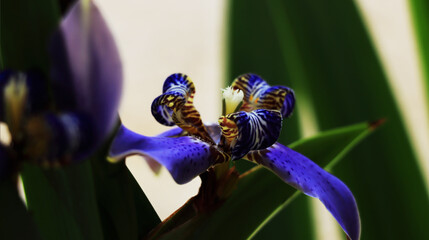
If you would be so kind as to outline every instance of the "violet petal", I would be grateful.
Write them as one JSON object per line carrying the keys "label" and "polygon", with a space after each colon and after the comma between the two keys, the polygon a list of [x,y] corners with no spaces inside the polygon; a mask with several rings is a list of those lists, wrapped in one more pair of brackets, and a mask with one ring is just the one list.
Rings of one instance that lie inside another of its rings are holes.
{"label": "violet petal", "polygon": [[343,229],[346,234],[353,240],[359,239],[360,235],[360,220],[357,205],[353,195],[346,185],[340,180],[320,167],[309,159],[301,154],[292,150],[289,148],[277,143],[265,150],[253,151],[247,155],[248,159],[256,162],[270,169],[287,183],[308,195],[319,199],[331,213]]}
{"label": "violet petal", "polygon": [[175,137],[149,137],[135,133],[123,126],[122,125],[119,129],[110,149],[109,158],[110,161],[118,161],[130,155],[140,155],[146,158],[152,159],[163,165],[170,173],[175,181],[179,184],[183,184],[188,182],[205,171],[215,163],[224,161],[224,155],[220,152],[212,145],[191,136]]}
{"label": "violet petal", "polygon": [[[93,2],[89,1],[88,5],[78,2],[73,6],[65,17],[60,26],[60,32],[55,40],[65,42],[55,43],[65,48],[63,52],[59,51],[53,55],[53,87],[59,86],[53,91],[58,91],[63,93],[67,96],[73,96],[75,99],[69,101],[69,105],[72,104],[75,109],[59,109],[62,110],[71,110],[81,112],[89,115],[92,120],[95,131],[94,139],[98,145],[105,138],[112,128],[117,118],[117,110],[120,98],[122,87],[122,67],[118,51],[111,33],[106,24],[100,12]],[[74,94],[67,94],[66,90],[71,92]]]}

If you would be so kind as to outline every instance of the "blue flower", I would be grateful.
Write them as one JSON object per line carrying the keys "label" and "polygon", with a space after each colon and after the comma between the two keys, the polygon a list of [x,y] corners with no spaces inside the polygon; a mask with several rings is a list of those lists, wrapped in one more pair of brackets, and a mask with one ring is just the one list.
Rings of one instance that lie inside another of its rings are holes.
{"label": "blue flower", "polygon": [[360,239],[360,220],[356,202],[351,192],[343,182],[321,168],[303,155],[288,148],[276,142],[279,136],[283,118],[288,117],[292,114],[295,102],[294,92],[289,88],[282,86],[270,86],[261,78],[254,74],[247,74],[240,76],[235,80],[230,88],[224,90],[224,113],[219,119],[219,124],[203,124],[199,113],[195,108],[193,104],[195,89],[193,82],[184,74],[173,74],[166,79],[163,88],[163,93],[152,102],[152,114],[159,123],[169,126],[177,125],[178,127],[154,137],[149,137],[135,133],[123,126],[120,127],[110,149],[109,160],[114,162],[134,154],[140,155],[151,161],[155,161],[165,166],[176,182],[180,184],[186,183],[215,165],[242,158],[259,164],[271,170],[287,183],[308,195],[319,199],[337,220],[350,239]]}
{"label": "blue flower", "polygon": [[[51,74],[49,78],[36,70],[22,72],[14,71],[3,71],[0,75],[0,121],[5,122],[11,134],[11,142],[9,146],[0,143],[0,177],[13,173],[19,161],[26,160],[36,163],[50,166],[83,160],[90,154],[103,142],[117,120],[117,112],[122,86],[122,67],[118,52],[112,36],[97,7],[90,1],[83,1],[75,4],[61,22],[49,45],[49,50],[51,57]],[[50,85],[48,89],[46,82]]]}

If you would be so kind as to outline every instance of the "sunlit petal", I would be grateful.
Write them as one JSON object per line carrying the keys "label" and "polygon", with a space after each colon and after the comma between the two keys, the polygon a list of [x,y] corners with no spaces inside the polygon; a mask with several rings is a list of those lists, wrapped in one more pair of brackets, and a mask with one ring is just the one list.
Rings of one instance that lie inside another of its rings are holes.
{"label": "sunlit petal", "polygon": [[352,240],[359,239],[360,233],[360,221],[358,209],[353,195],[346,185],[339,179],[327,172],[303,155],[277,143],[268,149],[250,152],[246,157],[250,160],[263,165],[271,170],[287,183],[300,190],[308,195],[319,199],[330,212],[341,226],[345,232]]}
{"label": "sunlit petal", "polygon": [[149,137],[141,135],[131,131],[123,126],[121,126],[111,146],[109,156],[109,161],[118,161],[130,155],[140,155],[146,158],[150,158],[162,164],[170,173],[175,181],[180,184],[186,183],[207,170],[211,166],[216,163],[225,162],[226,156],[214,146],[191,136],[175,137]]}

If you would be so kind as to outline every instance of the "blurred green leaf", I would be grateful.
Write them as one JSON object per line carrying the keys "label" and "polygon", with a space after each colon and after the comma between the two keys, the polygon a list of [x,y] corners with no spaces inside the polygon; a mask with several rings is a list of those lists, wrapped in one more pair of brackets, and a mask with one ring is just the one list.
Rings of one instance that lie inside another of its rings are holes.
{"label": "blurred green leaf", "polygon": [[32,213],[43,239],[103,239],[95,194],[94,184],[91,171],[91,166],[89,160],[79,164],[75,164],[58,169],[44,170],[37,166],[30,164],[25,164],[22,170],[22,176],[28,204],[28,208]]}
{"label": "blurred green leaf", "polygon": [[[160,239],[245,239],[255,233],[275,215],[293,201],[298,196],[300,192],[289,186],[274,174],[265,168],[257,166],[240,176],[240,178],[237,188],[221,207],[210,213],[204,214],[200,214],[165,235]],[[301,140],[290,145],[293,149],[298,150],[305,155],[312,156],[312,159],[318,164],[324,166],[331,162],[336,162],[373,130],[373,126],[366,123],[362,123],[325,132],[318,135],[312,138]],[[288,233],[283,227],[283,234]]]}
{"label": "blurred green leaf", "polygon": [[[90,162],[86,162],[81,164],[68,167],[63,169],[43,170],[39,167],[27,163],[22,170],[22,177],[24,184],[27,198],[28,208],[32,213],[41,235],[45,239],[103,239],[97,208]],[[49,70],[48,47],[49,41],[59,22],[59,12],[56,1],[52,0],[35,1],[23,0],[2,0],[0,38],[1,60],[2,68],[21,70],[35,69],[40,70],[48,76]]]}
{"label": "blurred green leaf", "polygon": [[109,163],[106,159],[110,144],[115,134],[112,134],[109,141],[91,159],[93,168],[96,187],[98,204],[102,219],[105,239],[121,239],[125,240],[132,239],[140,239],[156,226],[160,223],[160,219],[142,190],[126,166],[124,161],[115,164]]}
{"label": "blurred green leaf", "polygon": [[425,81],[426,89],[427,105],[429,105],[429,48],[428,44],[429,40],[429,2],[426,0],[412,0],[409,1],[411,12],[411,17],[413,18],[414,26],[417,37],[417,43],[419,56],[422,63],[421,65]]}
{"label": "blurred green leaf", "polygon": [[[63,169],[43,170],[39,167],[29,164],[24,165],[22,171],[22,178],[25,186],[28,208],[31,212],[42,238],[47,239],[102,239],[102,235],[95,198],[90,162],[88,162]],[[55,0],[32,1],[28,0],[6,0],[1,3],[0,35],[1,63],[2,69],[9,69],[20,70],[37,69],[49,75],[48,43],[59,22],[59,13]]]}
{"label": "blurred green leaf", "polygon": [[48,51],[47,51],[49,40],[59,21],[60,16],[56,0],[42,0],[38,1],[26,0],[2,0],[1,4],[0,27],[0,63],[1,69],[11,69],[18,70],[37,69],[42,70],[45,74],[49,73],[49,66]]}
{"label": "blurred green leaf", "polygon": [[27,211],[26,207],[18,195],[17,186],[15,182],[8,180],[0,181],[0,239],[40,239],[40,237],[35,224],[31,216]]}
{"label": "blurred green leaf", "polygon": [[[46,170],[30,164],[23,165],[22,173],[29,209],[32,213],[41,235],[45,239],[136,239],[144,235],[160,221],[151,205],[124,163],[114,165],[107,162],[105,158],[109,146],[107,142],[102,149],[89,160],[83,163],[51,170]],[[6,0],[1,2],[0,29],[0,64],[2,69],[26,70],[31,69],[41,70],[49,77],[49,70],[48,45],[52,34],[55,30],[59,22],[60,12],[64,13],[72,1],[59,1],[61,7],[57,7],[58,1],[54,0],[43,0],[39,1],[25,0]],[[31,226],[22,226],[23,229]]]}
{"label": "blurred green leaf", "polygon": [[[386,78],[374,50],[355,4],[351,1],[331,0],[322,2],[305,0],[301,1],[238,1],[231,1],[229,12],[228,47],[228,79],[232,79],[238,75],[247,72],[254,72],[261,75],[272,85],[289,85],[295,90],[298,110],[314,111],[314,120],[321,130],[357,121],[372,119],[386,118],[387,122],[381,130],[361,147],[348,155],[347,161],[343,161],[335,168],[335,175],[344,181],[352,191],[358,202],[362,224],[362,239],[429,239],[429,233],[424,228],[429,219],[429,211],[428,196],[414,155],[412,151]],[[298,236],[298,232],[307,232],[312,230],[307,228],[309,219],[300,221],[303,216],[289,212],[279,219],[269,224],[277,223],[277,228],[268,228],[260,233],[261,239],[277,236],[286,230],[280,227],[294,224],[286,231]],[[285,123],[289,138],[281,138],[279,142],[290,142],[299,127],[295,120]],[[292,118],[302,118],[302,112],[298,111]],[[296,239],[312,239],[311,235],[307,238],[300,236]]]}

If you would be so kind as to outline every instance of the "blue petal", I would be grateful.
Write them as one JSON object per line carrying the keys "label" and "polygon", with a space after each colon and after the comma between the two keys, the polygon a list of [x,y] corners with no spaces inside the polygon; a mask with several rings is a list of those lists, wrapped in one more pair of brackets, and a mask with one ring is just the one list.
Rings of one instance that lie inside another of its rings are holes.
{"label": "blue petal", "polygon": [[280,112],[271,110],[260,109],[250,112],[244,112],[244,111],[233,113],[219,119],[219,124],[221,128],[223,136],[231,143],[232,160],[239,159],[252,150],[257,150],[267,148],[276,142],[280,134],[282,123],[282,118]]}
{"label": "blue petal", "polygon": [[360,220],[357,205],[353,195],[346,185],[340,180],[324,170],[306,157],[278,143],[265,150],[250,152],[247,156],[248,159],[263,165],[271,170],[287,183],[300,190],[308,195],[319,199],[330,212],[341,226],[345,232],[352,240],[359,239],[360,235]]}
{"label": "blue petal", "polygon": [[51,47],[53,60],[52,61],[52,74],[54,91],[64,98],[57,99],[62,108],[57,110],[64,111],[77,111],[88,115],[92,121],[95,134],[94,139],[97,144],[100,144],[109,133],[117,119],[117,110],[120,98],[122,87],[122,67],[118,51],[112,36],[105,22],[98,9],[91,0],[87,4],[79,2],[73,6],[65,17],[60,26],[60,30],[55,37]]}
{"label": "blue petal", "polygon": [[283,86],[274,86],[267,89],[261,96],[257,104],[257,108],[267,109],[280,110],[284,118],[291,116],[293,112],[295,104],[295,98],[293,90],[287,87]]}
{"label": "blue petal", "polygon": [[270,86],[259,76],[255,74],[250,73],[241,75],[235,79],[232,85],[233,88],[242,90],[244,94],[244,99],[242,99],[246,102],[254,102],[254,100],[259,99],[265,90],[267,90]]}
{"label": "blue petal", "polygon": [[270,87],[259,75],[248,73],[250,74],[244,74],[235,79],[232,85],[233,88],[242,90],[244,93],[243,104],[240,110],[247,111],[251,111],[257,109],[264,109],[277,110],[281,111],[283,117],[288,117],[292,114],[294,107],[295,103],[295,99],[293,90],[287,87],[283,86],[276,86]]}
{"label": "blue petal", "polygon": [[200,114],[194,106],[193,101],[195,90],[194,84],[188,76],[180,73],[176,73],[169,76],[164,83],[163,90],[163,94],[156,98],[153,102],[151,108],[152,114],[158,122],[164,125],[171,126],[175,124],[192,135],[197,136],[206,141],[214,143],[207,131],[207,130],[202,122]]}
{"label": "blue petal", "polygon": [[157,121],[162,124],[167,126],[171,126],[175,125],[173,118],[173,108],[182,107],[186,102],[188,97],[192,97],[195,93],[195,88],[193,83],[188,77],[188,76],[180,73],[176,73],[169,76],[165,81],[163,87],[163,94],[156,98],[153,102],[151,108],[152,114]]}
{"label": "blue petal", "polygon": [[189,182],[195,177],[206,171],[210,167],[216,163],[226,161],[225,156],[222,152],[218,151],[216,147],[210,144],[190,136],[176,137],[149,137],[141,135],[131,131],[123,126],[121,126],[111,146],[109,156],[109,160],[114,161],[118,161],[128,156],[137,154],[154,160],[165,166],[176,182],[182,184]]}

